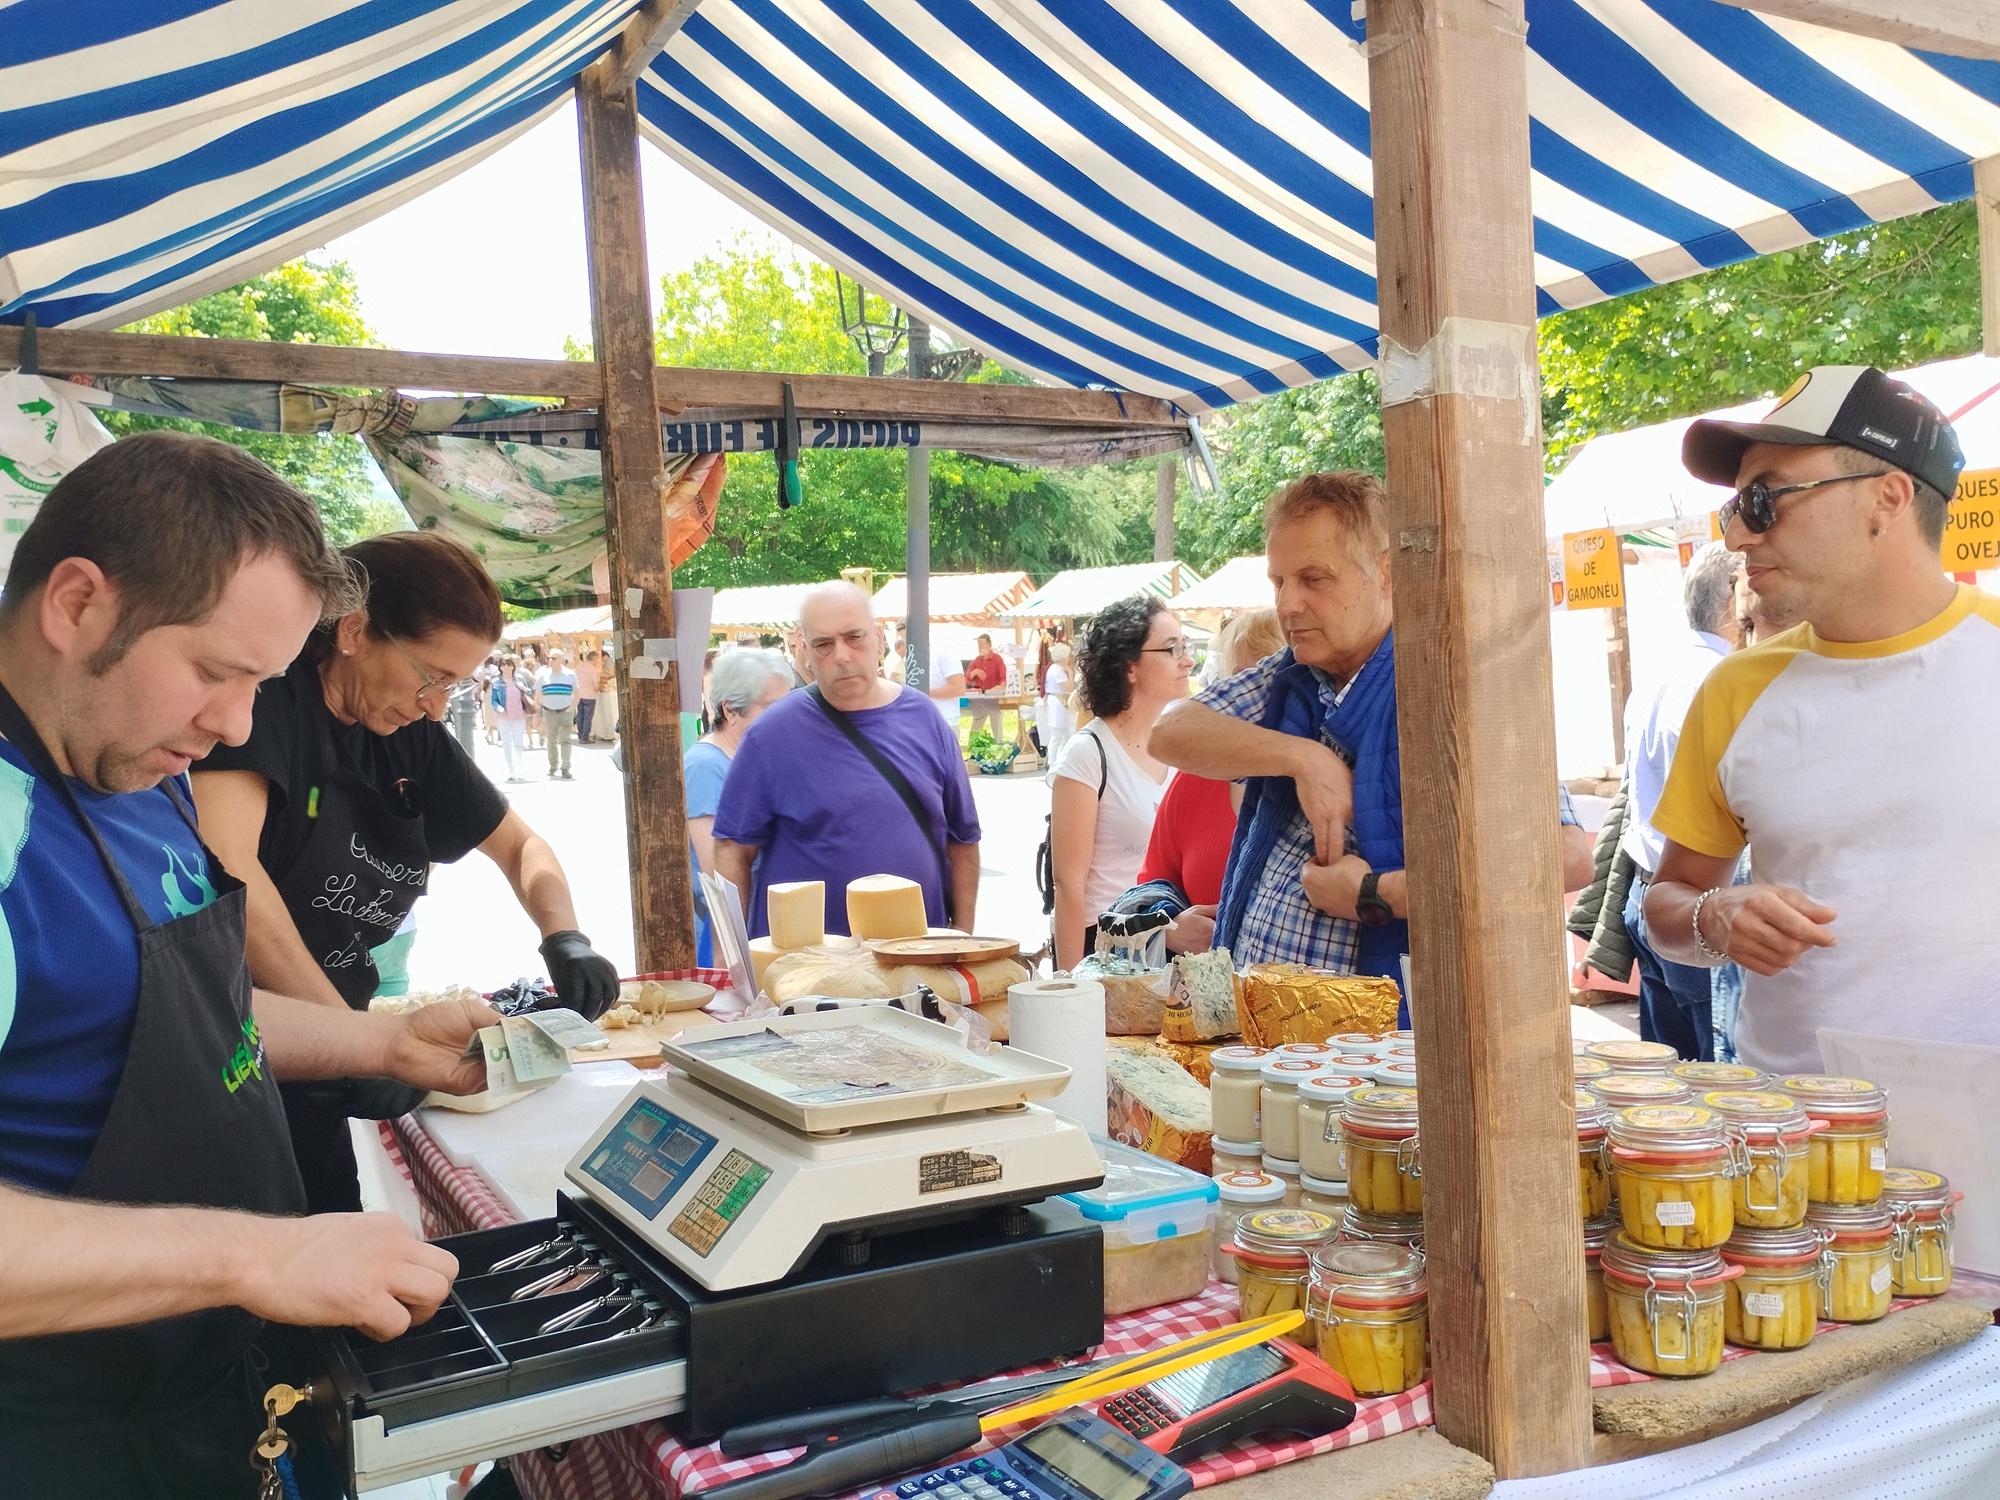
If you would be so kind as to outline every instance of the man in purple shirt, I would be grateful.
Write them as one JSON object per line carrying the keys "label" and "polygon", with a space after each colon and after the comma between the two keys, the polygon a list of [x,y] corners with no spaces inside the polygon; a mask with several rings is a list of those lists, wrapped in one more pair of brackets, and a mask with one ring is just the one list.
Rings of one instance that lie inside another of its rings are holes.
{"label": "man in purple shirt", "polygon": [[[828,892],[826,931],[846,933],[845,887],[857,877],[883,873],[904,876],[922,885],[930,923],[972,931],[979,872],[979,825],[960,748],[924,694],[880,676],[882,646],[867,594],[843,581],[814,589],[801,606],[800,631],[814,686],[776,701],[753,723],[736,753],[713,822],[716,869],[745,894],[748,929],[753,938],[768,931],[766,892],[772,883],[822,879]],[[881,769],[851,736],[859,736],[886,765]]]}

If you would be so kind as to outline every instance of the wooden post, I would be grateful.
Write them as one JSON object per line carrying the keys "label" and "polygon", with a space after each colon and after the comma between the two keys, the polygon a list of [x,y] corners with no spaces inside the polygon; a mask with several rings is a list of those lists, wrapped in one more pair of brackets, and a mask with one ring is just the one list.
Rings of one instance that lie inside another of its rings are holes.
{"label": "wooden post", "polygon": [[612,596],[617,688],[622,721],[635,949],[641,972],[693,966],[693,904],[681,761],[679,689],[673,653],[671,574],[663,504],[663,440],[654,383],[654,339],[643,223],[635,101],[631,86],[607,94],[587,74],[577,89],[583,188],[595,355],[604,377],[599,426]]}
{"label": "wooden post", "polygon": [[1154,522],[1154,561],[1159,562],[1173,561],[1175,550],[1175,506],[1178,459],[1161,458],[1157,466],[1155,515]]}
{"label": "wooden post", "polygon": [[1611,700],[1610,711],[1614,765],[1622,765],[1625,759],[1624,712],[1632,691],[1632,671],[1629,626],[1626,608],[1622,605],[1606,612],[1607,658]]}
{"label": "wooden post", "polygon": [[2000,157],[1988,157],[1974,163],[1974,190],[1975,214],[1980,250],[1980,281],[1982,308],[1983,352],[1990,357],[2000,357]]}
{"label": "wooden post", "polygon": [[1393,566],[1405,835],[1414,954],[1435,1411],[1441,1434],[1488,1457],[1503,1479],[1569,1470],[1589,1462],[1590,1413],[1566,990],[1564,984],[1532,263],[1523,0],[1368,0],[1369,64],[1381,360]]}

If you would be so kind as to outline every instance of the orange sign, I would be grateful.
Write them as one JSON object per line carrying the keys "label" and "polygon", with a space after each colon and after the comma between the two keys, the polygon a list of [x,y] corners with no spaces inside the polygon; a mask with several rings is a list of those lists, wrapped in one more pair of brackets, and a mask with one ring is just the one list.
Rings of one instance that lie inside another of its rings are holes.
{"label": "orange sign", "polygon": [[1617,608],[1624,606],[1621,548],[1617,531],[1606,529],[1566,534],[1563,538],[1564,579],[1567,607],[1571,610]]}
{"label": "orange sign", "polygon": [[2000,567],[2000,468],[1963,473],[1949,506],[1941,546],[1941,562],[1945,571],[1953,573],[1974,573]]}

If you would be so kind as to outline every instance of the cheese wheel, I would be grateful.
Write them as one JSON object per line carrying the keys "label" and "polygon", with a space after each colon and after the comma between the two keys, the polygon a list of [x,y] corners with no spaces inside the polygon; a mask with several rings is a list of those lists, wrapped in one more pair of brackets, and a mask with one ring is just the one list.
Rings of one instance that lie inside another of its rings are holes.
{"label": "cheese wheel", "polygon": [[766,974],[771,965],[792,950],[780,947],[768,936],[750,939],[750,959],[757,988],[761,991],[766,988]]}
{"label": "cheese wheel", "polygon": [[916,882],[896,875],[878,874],[856,879],[846,887],[846,902],[850,934],[859,939],[884,939],[925,936],[928,930],[923,891]]}
{"label": "cheese wheel", "polygon": [[775,945],[785,949],[805,947],[822,943],[825,938],[825,885],[822,880],[774,883],[767,890],[767,909],[769,935]]}

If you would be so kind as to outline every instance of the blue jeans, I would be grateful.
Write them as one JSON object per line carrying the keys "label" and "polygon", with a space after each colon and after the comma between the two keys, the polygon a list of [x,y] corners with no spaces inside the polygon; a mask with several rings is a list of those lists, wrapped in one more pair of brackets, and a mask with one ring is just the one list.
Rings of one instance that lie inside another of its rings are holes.
{"label": "blue jeans", "polygon": [[1623,915],[1640,970],[1640,1034],[1643,1039],[1672,1045],[1683,1059],[1713,1061],[1715,1053],[1712,1025],[1712,985],[1710,969],[1682,964],[1661,958],[1649,942],[1643,907],[1647,884],[1635,879]]}

